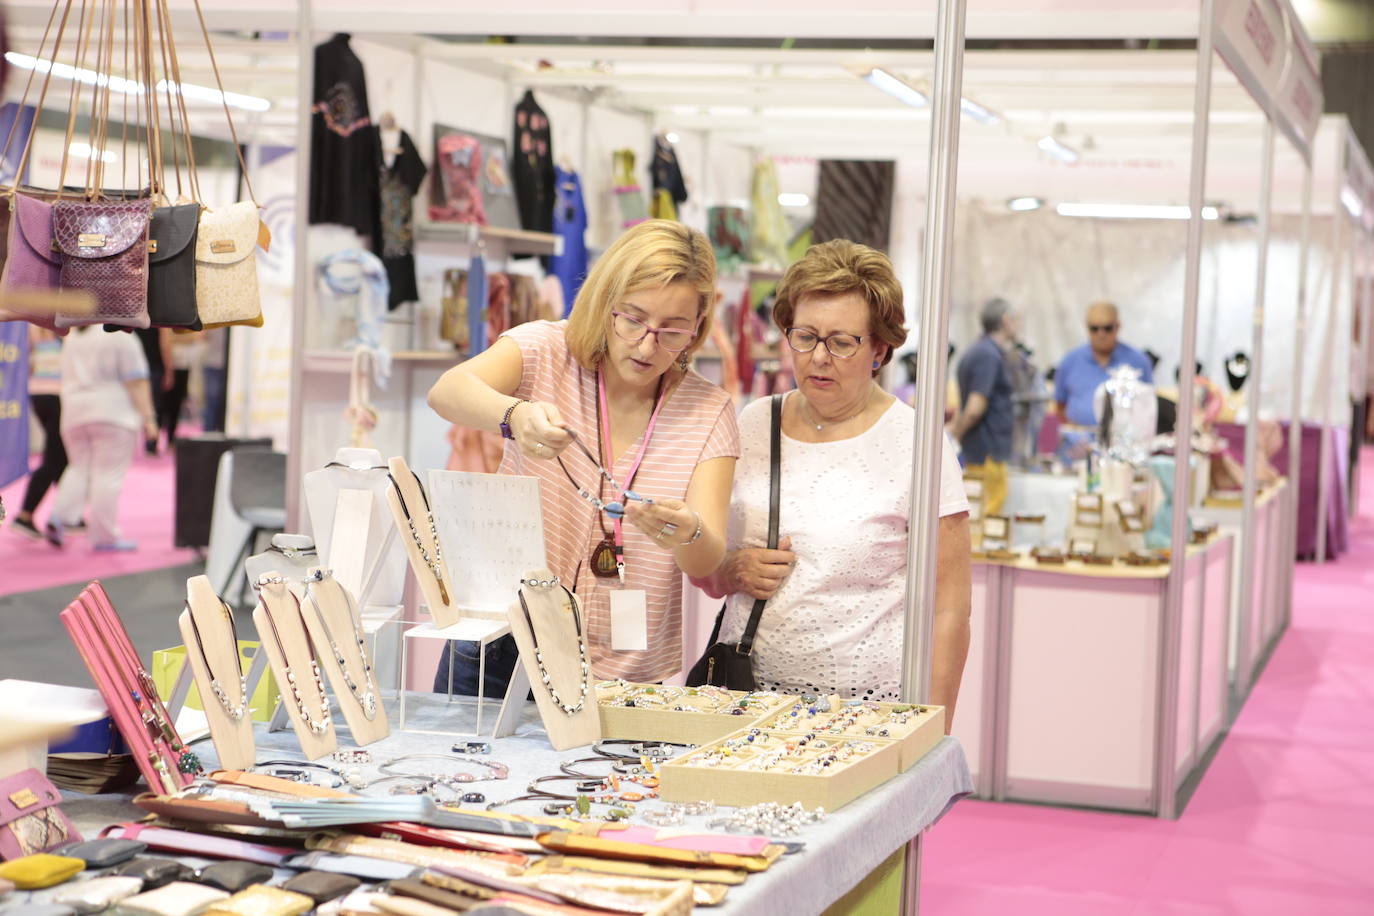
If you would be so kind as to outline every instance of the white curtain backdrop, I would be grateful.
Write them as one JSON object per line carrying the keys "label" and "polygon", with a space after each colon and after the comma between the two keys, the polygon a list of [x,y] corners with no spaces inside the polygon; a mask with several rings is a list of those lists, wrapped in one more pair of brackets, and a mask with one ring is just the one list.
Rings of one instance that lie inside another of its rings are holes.
{"label": "white curtain backdrop", "polygon": [[[998,204],[962,202],[956,218],[955,271],[950,329],[951,340],[961,350],[979,336],[978,313],[983,302],[994,296],[1006,297],[1025,314],[1024,338],[1042,369],[1056,364],[1068,350],[1086,341],[1084,314],[1088,303],[1105,298],[1121,308],[1123,342],[1162,355],[1156,373],[1160,386],[1172,386],[1178,360],[1187,223],[1183,221],[1062,217],[1051,210],[1015,213]],[[1225,388],[1223,360],[1238,349],[1252,355],[1252,326],[1258,234],[1255,223],[1207,222],[1204,237],[1196,351],[1206,374]],[[1331,218],[1314,216],[1309,271],[1309,319],[1304,371],[1304,415],[1318,417],[1323,395],[1330,400],[1333,419],[1342,423],[1349,403],[1352,321],[1348,259],[1340,270],[1338,309],[1332,321]],[[1263,416],[1286,417],[1290,414],[1299,252],[1299,217],[1283,215],[1273,218],[1265,311],[1265,353],[1261,395]],[[1329,365],[1322,359],[1328,333],[1332,336],[1332,358]]]}

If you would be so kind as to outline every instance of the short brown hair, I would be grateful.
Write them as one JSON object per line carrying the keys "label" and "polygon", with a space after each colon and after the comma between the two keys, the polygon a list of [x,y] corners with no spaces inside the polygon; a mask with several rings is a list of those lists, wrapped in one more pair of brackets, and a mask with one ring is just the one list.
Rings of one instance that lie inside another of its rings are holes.
{"label": "short brown hair", "polygon": [[815,294],[839,295],[853,293],[860,295],[868,305],[871,331],[888,349],[882,360],[882,366],[891,360],[894,350],[905,343],[907,336],[902,289],[889,258],[873,248],[847,240],[840,239],[813,245],[802,258],[789,267],[777,289],[773,313],[775,324],[785,333],[792,323],[797,305],[804,296]]}
{"label": "short brown hair", "polygon": [[703,234],[676,221],[648,220],[628,229],[599,257],[577,295],[565,332],[569,351],[583,368],[594,369],[606,354],[612,310],[619,307],[624,296],[637,291],[660,288],[674,282],[686,282],[698,295],[698,313],[700,320],[696,337],[682,355],[688,359],[708,339],[716,290],[716,262],[712,245]]}

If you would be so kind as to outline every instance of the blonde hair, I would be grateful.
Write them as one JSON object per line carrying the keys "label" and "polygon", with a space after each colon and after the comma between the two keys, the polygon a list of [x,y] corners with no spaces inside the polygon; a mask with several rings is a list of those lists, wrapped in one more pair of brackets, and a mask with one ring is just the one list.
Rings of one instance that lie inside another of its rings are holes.
{"label": "blonde hair", "polygon": [[777,288],[773,314],[776,325],[785,333],[792,325],[796,308],[802,298],[815,294],[839,295],[857,293],[868,305],[871,334],[888,347],[880,365],[889,363],[895,349],[905,343],[907,336],[902,289],[888,256],[874,249],[848,240],[839,239],[813,245],[803,257],[789,267]]}
{"label": "blonde hair", "polygon": [[647,289],[658,289],[675,282],[686,282],[697,293],[699,322],[696,339],[679,356],[679,361],[686,361],[706,340],[710,331],[716,288],[716,262],[712,246],[703,234],[680,223],[668,220],[648,220],[627,230],[597,260],[577,295],[565,332],[569,351],[583,368],[594,369],[607,352],[607,338],[611,331],[611,314],[627,294]]}

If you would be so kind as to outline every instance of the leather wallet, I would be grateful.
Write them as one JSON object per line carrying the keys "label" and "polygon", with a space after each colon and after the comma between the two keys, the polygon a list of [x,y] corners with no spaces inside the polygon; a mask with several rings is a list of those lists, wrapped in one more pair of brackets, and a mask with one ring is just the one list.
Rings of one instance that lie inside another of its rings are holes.
{"label": "leather wallet", "polygon": [[347,895],[361,885],[360,879],[348,875],[331,873],[323,871],[309,871],[295,876],[281,885],[281,888],[311,897],[318,905]]}
{"label": "leather wallet", "polygon": [[176,881],[154,890],[145,892],[125,899],[113,911],[116,916],[199,916],[213,904],[228,899],[229,895],[223,891],[204,885],[181,881]]}
{"label": "leather wallet", "polygon": [[165,858],[147,857],[138,858],[123,864],[114,871],[114,875],[138,877],[144,881],[144,890],[153,890],[173,882],[181,882],[190,881],[194,876],[193,870],[179,862]]}
{"label": "leather wallet", "polygon": [[61,796],[57,789],[39,770],[30,768],[0,781],[0,859],[14,859],[38,853],[47,852],[81,837],[70,820],[60,808]]}
{"label": "leather wallet", "polygon": [[265,865],[240,861],[224,861],[207,866],[199,872],[196,878],[198,882],[223,890],[232,894],[252,885],[270,881],[274,873],[272,868]]}
{"label": "leather wallet", "polygon": [[133,840],[114,838],[103,838],[67,844],[54,852],[58,854],[84,860],[88,869],[100,869],[112,867],[132,859],[146,849],[146,844]]}
{"label": "leather wallet", "polygon": [[0,878],[11,882],[19,889],[29,890],[50,887],[66,881],[86,868],[85,862],[79,859],[40,853],[16,859],[0,864]]}
{"label": "leather wallet", "polygon": [[465,911],[484,899],[490,899],[494,894],[488,893],[480,897],[470,895],[432,885],[419,880],[407,879],[388,883],[386,887],[393,894],[420,900],[450,910]]}
{"label": "leather wallet", "polygon": [[315,901],[306,895],[261,884],[256,884],[238,892],[229,898],[213,905],[205,912],[205,916],[299,916],[315,908]]}
{"label": "leather wallet", "polygon": [[350,876],[375,882],[399,879],[409,877],[419,871],[419,867],[411,864],[390,861],[357,855],[336,854],[324,851],[312,851],[294,857],[286,863],[286,867],[312,870]]}
{"label": "leather wallet", "polygon": [[141,879],[128,876],[104,876],[76,882],[53,895],[53,902],[72,907],[79,914],[89,914],[100,913],[122,900],[139,893],[142,887]]}
{"label": "leather wallet", "polygon": [[105,828],[104,835],[140,840],[152,849],[190,855],[255,862],[276,867],[295,853],[295,849],[254,843],[239,839],[140,824],[120,824]]}

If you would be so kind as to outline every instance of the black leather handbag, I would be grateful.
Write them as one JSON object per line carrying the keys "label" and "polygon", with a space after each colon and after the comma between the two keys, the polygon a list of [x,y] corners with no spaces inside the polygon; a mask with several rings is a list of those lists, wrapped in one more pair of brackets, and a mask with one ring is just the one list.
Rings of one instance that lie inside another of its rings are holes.
{"label": "black leather handbag", "polygon": [[[767,603],[766,599],[756,599],[738,644],[718,642],[725,612],[725,605],[718,614],[709,641],[709,647],[689,671],[686,680],[688,686],[713,685],[731,690],[752,691],[758,689],[752,668],[752,649],[763,610]],[[782,395],[774,394],[771,405],[770,455],[770,497],[767,547],[777,549],[779,521]]]}
{"label": "black leather handbag", "polygon": [[156,208],[153,213],[150,235],[156,246],[149,254],[148,309],[151,326],[201,330],[202,326],[197,310],[196,287],[196,243],[201,208],[199,204],[190,204]]}

